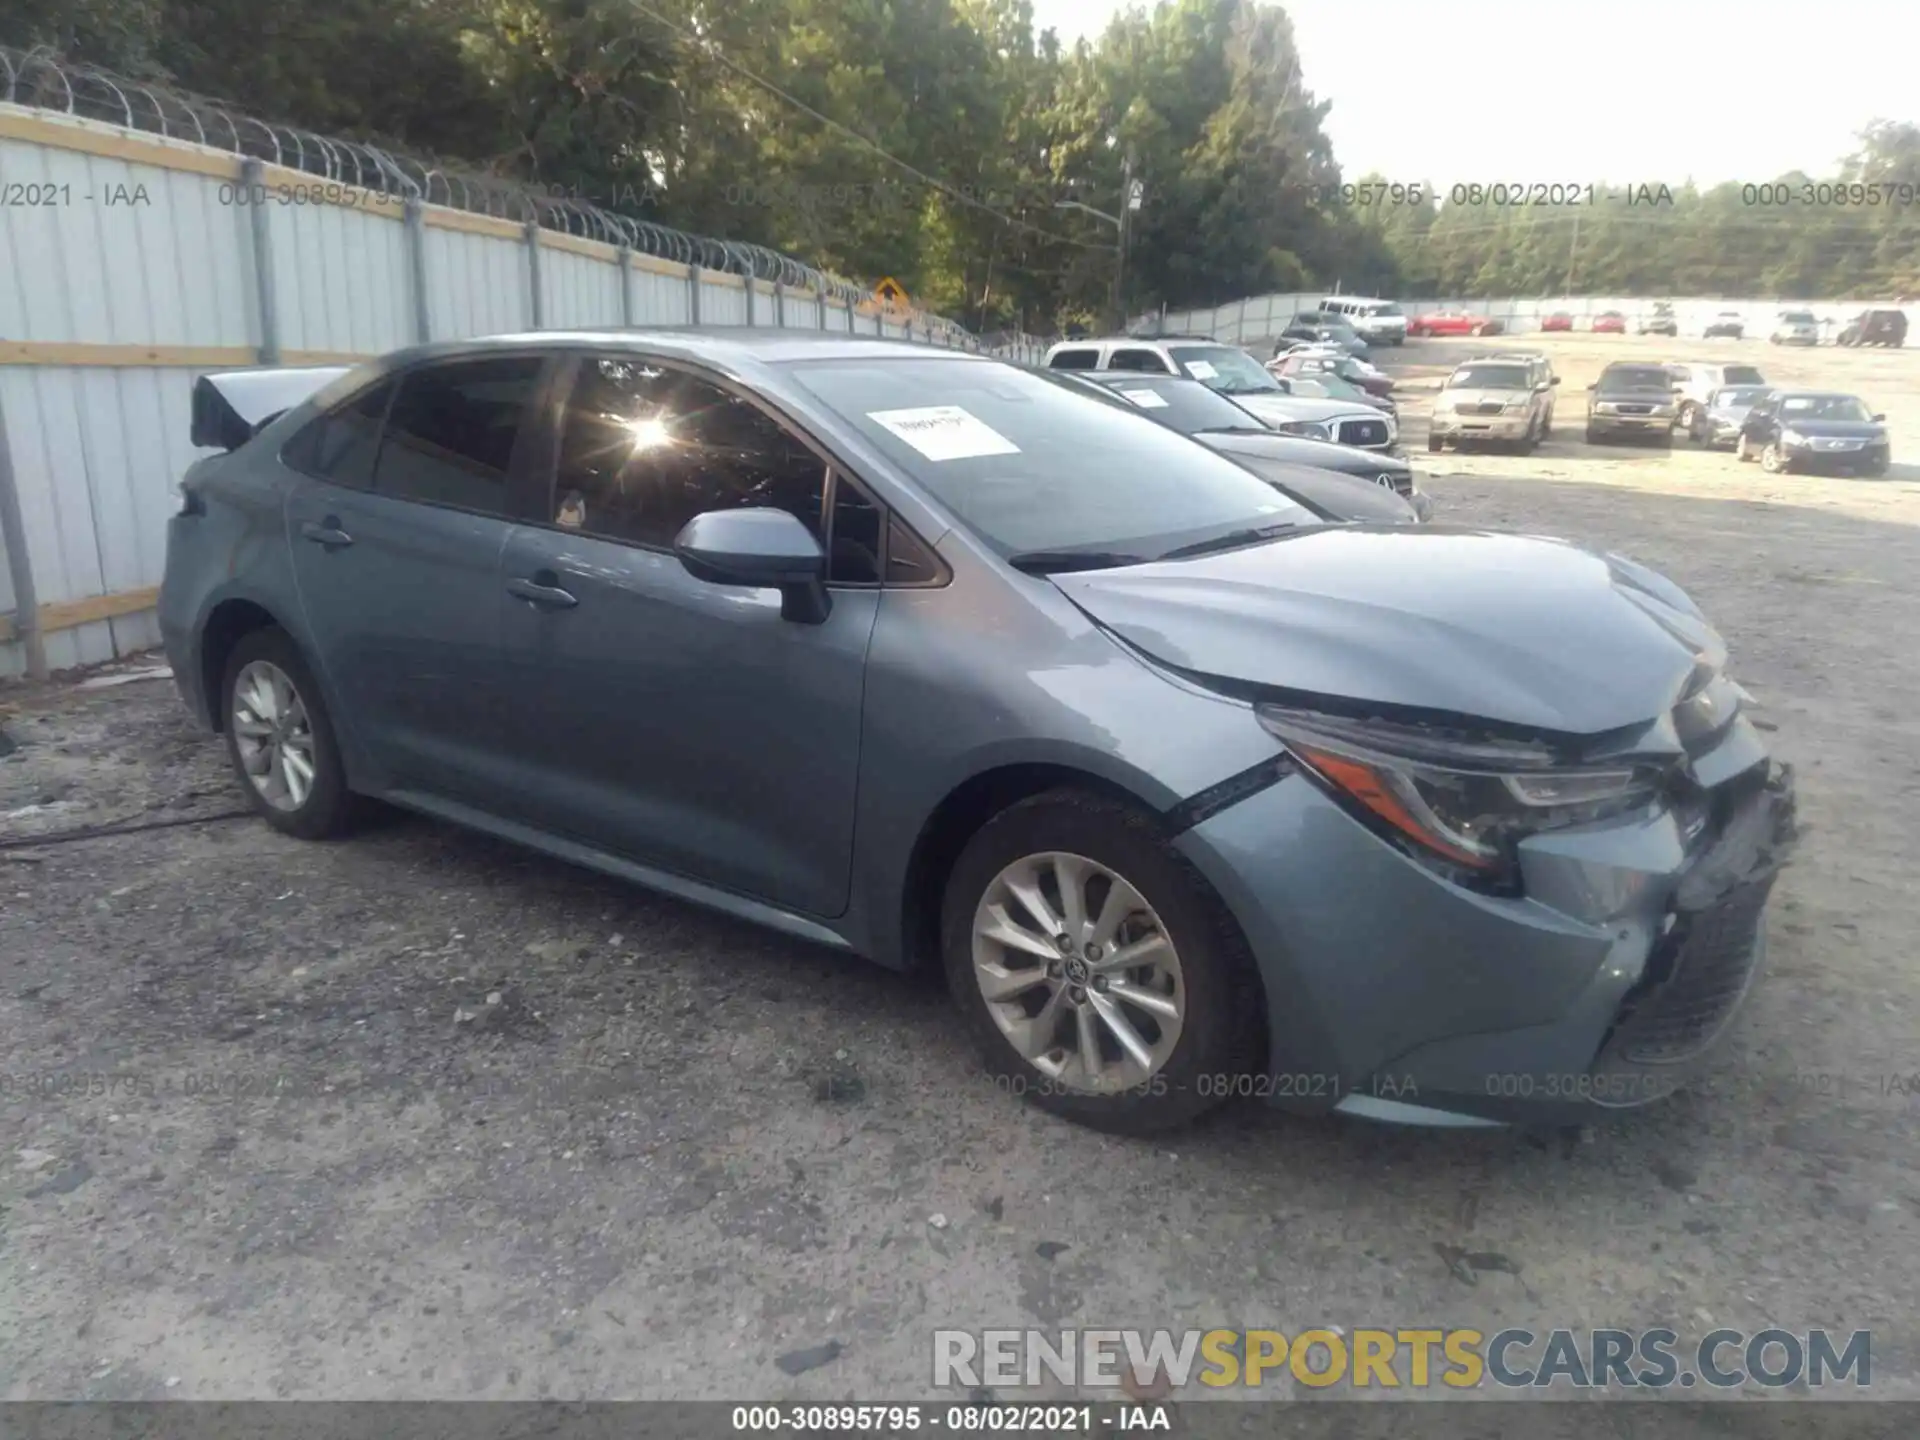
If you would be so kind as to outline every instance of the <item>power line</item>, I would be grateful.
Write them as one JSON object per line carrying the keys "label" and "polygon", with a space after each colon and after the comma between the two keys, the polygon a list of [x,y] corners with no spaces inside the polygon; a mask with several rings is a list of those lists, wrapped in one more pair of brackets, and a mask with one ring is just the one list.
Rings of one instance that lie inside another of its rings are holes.
{"label": "power line", "polygon": [[890,153],[876,143],[847,126],[820,112],[773,83],[757,75],[730,59],[710,40],[666,17],[640,0],[627,0],[633,7],[701,49],[717,62],[875,154],[953,200],[992,216],[1008,226],[1032,232],[1053,241],[1091,250],[1107,251],[1114,247],[1078,240],[1017,219],[975,199]]}

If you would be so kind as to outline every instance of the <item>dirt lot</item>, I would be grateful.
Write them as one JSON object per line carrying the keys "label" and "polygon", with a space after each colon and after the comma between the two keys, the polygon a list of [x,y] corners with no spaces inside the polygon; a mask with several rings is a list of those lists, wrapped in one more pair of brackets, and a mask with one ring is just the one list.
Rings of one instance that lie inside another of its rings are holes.
{"label": "dirt lot", "polygon": [[[1560,434],[1577,433],[1583,387],[1605,357],[1742,353],[1776,376],[1856,388],[1895,418],[1896,475],[1875,483],[1765,476],[1725,455],[1599,450],[1559,438],[1530,458],[1433,456],[1440,519],[1556,533],[1631,553],[1677,577],[1720,621],[1781,753],[1800,765],[1808,839],[1771,912],[1773,958],[1713,1084],[1649,1111],[1573,1135],[1431,1134],[1289,1119],[1249,1106],[1160,1145],[1104,1139],[1022,1108],[981,1081],[937,990],[423,820],[393,819],[346,843],[304,846],[245,819],[180,826],[0,855],[0,1397],[901,1397],[928,1394],[934,1326],[1478,1325],[1872,1328],[1876,1392],[1920,1395],[1920,1098],[1882,1080],[1920,1073],[1920,979],[1914,958],[1920,741],[1920,357],[1581,337],[1551,346],[1562,371]],[[0,832],[218,813],[237,801],[216,744],[191,730],[168,682],[0,693],[19,752],[0,762]],[[1423,462],[1422,396],[1455,357],[1495,345],[1426,342],[1393,356],[1409,378],[1411,451]]]}

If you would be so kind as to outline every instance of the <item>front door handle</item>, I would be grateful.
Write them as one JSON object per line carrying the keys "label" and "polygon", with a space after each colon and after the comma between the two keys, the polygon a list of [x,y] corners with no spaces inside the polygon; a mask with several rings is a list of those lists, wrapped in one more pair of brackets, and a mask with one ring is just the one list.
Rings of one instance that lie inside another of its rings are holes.
{"label": "front door handle", "polygon": [[301,527],[301,533],[304,538],[329,550],[350,546],[353,542],[352,537],[341,528],[337,517],[327,516],[322,522],[304,522]]}
{"label": "front door handle", "polygon": [[542,608],[567,609],[578,605],[577,597],[555,583],[544,583],[558,579],[549,572],[542,572],[532,579],[516,578],[508,581],[506,587],[510,594]]}

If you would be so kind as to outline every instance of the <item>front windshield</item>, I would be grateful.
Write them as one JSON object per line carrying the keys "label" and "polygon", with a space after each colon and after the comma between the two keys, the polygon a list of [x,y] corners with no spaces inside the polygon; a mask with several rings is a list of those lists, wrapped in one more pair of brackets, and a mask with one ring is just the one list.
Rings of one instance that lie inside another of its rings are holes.
{"label": "front windshield", "polygon": [[1783,322],[1794,324],[1804,324],[1811,325],[1817,323],[1814,316],[1808,312],[1785,312],[1782,317]]}
{"label": "front windshield", "polygon": [[1280,392],[1280,387],[1260,363],[1239,349],[1224,345],[1169,346],[1169,352],[1187,375],[1226,395]]}
{"label": "front windshield", "polygon": [[1782,419],[1787,422],[1813,420],[1864,423],[1871,421],[1871,413],[1859,398],[1843,395],[1794,395],[1783,398],[1780,409]]}
{"label": "front windshield", "polygon": [[1013,366],[967,358],[885,358],[798,362],[789,371],[793,379],[883,453],[974,534],[1003,556],[1074,549],[1149,559],[1184,544],[1243,528],[1320,523],[1317,517],[1216,452],[1142,415]]}
{"label": "front windshield", "polygon": [[1394,317],[1402,314],[1401,308],[1397,304],[1390,302],[1380,302],[1367,307],[1366,313],[1371,317]]}
{"label": "front windshield", "polygon": [[1481,363],[1465,365],[1458,368],[1447,382],[1447,388],[1462,389],[1519,390],[1532,388],[1528,367],[1517,365]]}
{"label": "front windshield", "polygon": [[1597,388],[1603,392],[1636,391],[1657,391],[1670,392],[1673,386],[1673,377],[1663,367],[1649,366],[1612,366],[1602,373]]}
{"label": "front windshield", "polygon": [[1767,386],[1736,386],[1722,389],[1716,392],[1713,403],[1716,407],[1732,409],[1753,407],[1767,392]]}
{"label": "front windshield", "polygon": [[1154,419],[1186,434],[1207,430],[1267,429],[1259,419],[1202,383],[1180,379],[1152,380],[1130,378],[1100,387],[1148,414]]}

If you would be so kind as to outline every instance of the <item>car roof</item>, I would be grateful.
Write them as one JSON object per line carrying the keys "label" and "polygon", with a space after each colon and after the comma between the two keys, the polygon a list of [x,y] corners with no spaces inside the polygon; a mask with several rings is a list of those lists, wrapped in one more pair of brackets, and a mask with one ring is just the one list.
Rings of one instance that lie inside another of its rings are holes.
{"label": "car roof", "polygon": [[896,339],[788,329],[749,327],[704,328],[660,327],[643,329],[549,330],[507,333],[432,343],[396,352],[382,359],[393,364],[489,352],[507,348],[583,348],[648,350],[693,358],[703,358],[722,364],[744,362],[770,364],[812,359],[898,357],[904,353],[972,361],[993,360],[997,357]]}

